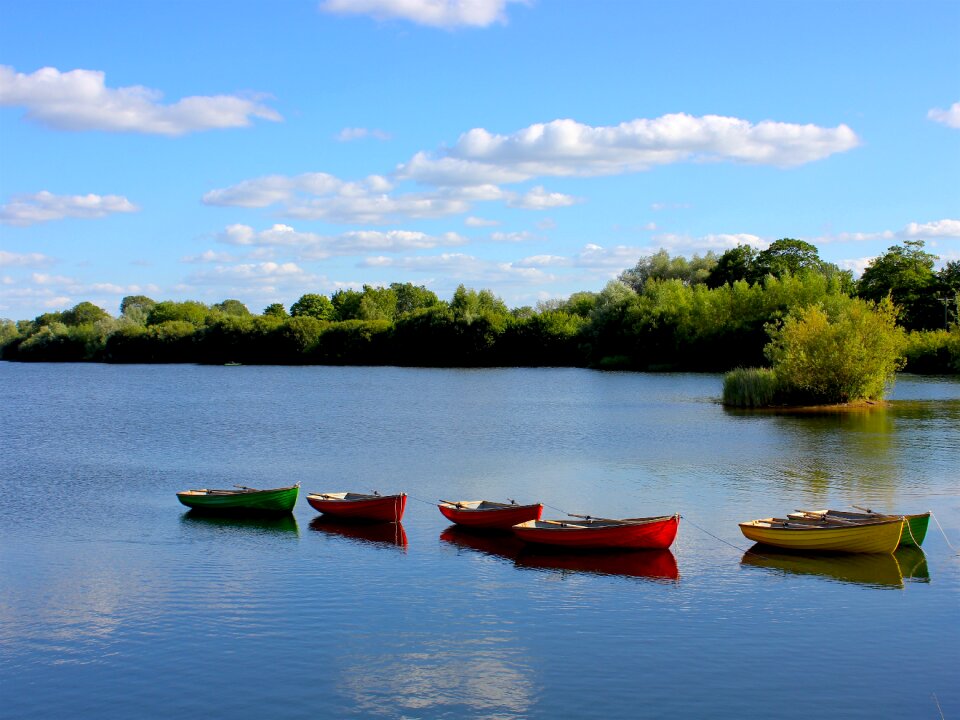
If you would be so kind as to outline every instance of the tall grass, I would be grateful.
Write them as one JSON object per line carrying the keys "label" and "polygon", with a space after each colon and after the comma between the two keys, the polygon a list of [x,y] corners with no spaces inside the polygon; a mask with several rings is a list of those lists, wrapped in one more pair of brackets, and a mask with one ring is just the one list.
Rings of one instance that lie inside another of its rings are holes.
{"label": "tall grass", "polygon": [[777,401],[779,390],[779,385],[773,370],[764,368],[738,368],[729,372],[724,376],[723,395],[723,405],[735,407],[762,407],[772,405]]}

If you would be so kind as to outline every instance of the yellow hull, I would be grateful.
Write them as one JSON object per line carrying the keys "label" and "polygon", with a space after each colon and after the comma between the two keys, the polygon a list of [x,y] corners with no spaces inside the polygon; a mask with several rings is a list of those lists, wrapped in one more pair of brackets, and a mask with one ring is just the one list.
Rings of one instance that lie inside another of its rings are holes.
{"label": "yellow hull", "polygon": [[755,542],[792,550],[865,553],[893,553],[899,544],[903,526],[901,518],[866,524],[848,526],[795,524],[772,518],[740,523],[740,527],[745,537]]}

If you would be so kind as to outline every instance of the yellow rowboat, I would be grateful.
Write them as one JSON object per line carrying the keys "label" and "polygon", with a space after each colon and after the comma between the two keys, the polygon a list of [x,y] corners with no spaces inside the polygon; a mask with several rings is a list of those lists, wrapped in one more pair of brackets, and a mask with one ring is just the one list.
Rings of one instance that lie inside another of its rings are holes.
{"label": "yellow rowboat", "polygon": [[766,518],[738,524],[744,536],[755,542],[786,549],[823,552],[893,553],[899,544],[903,526],[901,518],[845,525],[807,520],[801,521],[779,518]]}
{"label": "yellow rowboat", "polygon": [[931,512],[916,514],[898,515],[879,513],[866,509],[862,512],[851,512],[823,509],[825,510],[798,510],[794,513],[788,514],[787,519],[805,520],[813,518],[839,524],[860,523],[866,521],[884,520],[899,517],[903,520],[904,524],[900,542],[901,546],[908,546],[921,547],[927,531]]}

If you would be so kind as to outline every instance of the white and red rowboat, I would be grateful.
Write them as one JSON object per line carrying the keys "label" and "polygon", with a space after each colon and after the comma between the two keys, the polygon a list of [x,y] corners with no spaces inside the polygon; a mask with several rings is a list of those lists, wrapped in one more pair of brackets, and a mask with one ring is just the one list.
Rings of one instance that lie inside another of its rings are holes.
{"label": "white and red rowboat", "polygon": [[515,525],[533,520],[539,520],[545,507],[541,504],[520,505],[515,503],[502,503],[484,500],[458,501],[447,501],[441,500],[438,509],[448,520],[465,527],[496,529],[509,529]]}
{"label": "white and red rowboat", "polygon": [[388,522],[400,522],[404,513],[407,496],[403,493],[394,495],[366,494],[346,492],[342,493],[308,493],[306,499],[313,508],[322,513],[347,519]]}
{"label": "white and red rowboat", "polygon": [[573,549],[667,549],[673,543],[679,526],[680,514],[669,516],[620,519],[600,519],[587,517],[573,520],[550,520],[530,521],[513,526],[514,533],[524,541]]}

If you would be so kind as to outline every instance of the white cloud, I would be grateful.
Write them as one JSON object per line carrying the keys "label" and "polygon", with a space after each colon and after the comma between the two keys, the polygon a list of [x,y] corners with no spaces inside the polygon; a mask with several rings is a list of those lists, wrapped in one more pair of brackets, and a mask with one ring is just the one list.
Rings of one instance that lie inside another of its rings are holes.
{"label": "white cloud", "polygon": [[[220,241],[228,244],[261,248],[286,247],[298,253],[305,259],[321,259],[333,256],[359,255],[370,252],[384,252],[395,253],[466,244],[467,239],[453,231],[433,236],[422,232],[401,230],[381,231],[366,230],[346,232],[339,235],[330,236],[298,231],[289,225],[278,224],[259,232],[248,226],[238,224],[229,226],[217,237]],[[213,251],[207,251],[201,258]]]}
{"label": "white cloud", "polygon": [[11,225],[26,226],[38,223],[69,218],[100,218],[111,214],[136,212],[140,209],[125,197],[114,195],[101,196],[93,194],[68,196],[55,195],[45,190],[31,195],[22,195],[13,197],[10,202],[0,207],[0,222]]}
{"label": "white cloud", "polygon": [[295,263],[289,262],[285,263],[265,262],[217,266],[211,270],[193,274],[188,280],[191,284],[204,284],[217,285],[239,283],[246,285],[260,285],[294,281],[301,282],[309,279],[310,275]]}
{"label": "white cloud", "polygon": [[0,105],[23,107],[27,110],[26,117],[54,129],[73,131],[98,130],[112,132],[134,132],[175,136],[197,131],[249,126],[253,117],[273,121],[283,119],[276,111],[259,102],[260,98],[229,95],[187,97],[168,105],[161,104],[162,93],[138,85],[113,89],[105,87],[105,72],[79,69],[61,73],[57,68],[45,67],[31,74],[17,73],[11,66],[0,66]]}
{"label": "white cloud", "polygon": [[412,271],[443,274],[448,280],[484,283],[517,282],[530,283],[543,283],[557,280],[556,276],[544,272],[538,268],[520,263],[487,261],[471,255],[457,253],[445,253],[440,255],[394,258],[379,256],[366,258],[360,265],[363,267],[389,268]]}
{"label": "white cloud", "polygon": [[949,109],[932,108],[927,115],[928,119],[955,129],[960,129],[960,102],[952,104]]}
{"label": "white cloud", "polygon": [[517,231],[513,232],[495,232],[490,235],[491,239],[495,242],[515,243],[526,242],[535,239],[535,235],[527,231]]}
{"label": "white cloud", "polygon": [[523,0],[323,0],[320,5],[321,10],[328,13],[339,14],[367,15],[379,21],[397,19],[410,21],[422,25],[448,29],[458,27],[486,27],[494,23],[506,23],[505,9],[508,3]]}
{"label": "white cloud", "polygon": [[703,253],[711,251],[720,252],[742,245],[749,245],[761,250],[768,246],[769,242],[755,235],[747,233],[723,233],[694,236],[666,233],[653,236],[652,241],[659,247],[671,251],[676,254],[693,253]]}
{"label": "white cloud", "polygon": [[461,135],[456,144],[437,158],[422,152],[398,168],[398,176],[437,185],[517,182],[535,177],[582,176],[609,175],[643,171],[659,165],[690,161],[702,162],[727,161],[788,167],[804,164],[856,147],[861,141],[846,124],[832,128],[767,121],[754,124],[742,119],[712,115],[697,117],[679,113],[652,119],[638,119],[615,126],[594,127],[566,119],[533,125],[509,135],[498,135],[481,128],[475,128]]}
{"label": "white cloud", "polygon": [[843,270],[850,270],[855,277],[860,277],[868,266],[876,259],[876,256],[869,256],[865,257],[842,260],[835,264]]}
{"label": "white cloud", "polygon": [[391,135],[383,130],[362,128],[344,128],[337,134],[336,139],[341,142],[349,142],[369,138],[384,141],[391,139]]}
{"label": "white cloud", "polygon": [[0,266],[37,267],[50,265],[56,262],[53,258],[39,253],[16,253],[0,250]]}
{"label": "white cloud", "polygon": [[496,220],[480,218],[478,217],[470,216],[465,219],[464,223],[469,227],[484,227],[497,226],[501,223]]}
{"label": "white cloud", "polygon": [[181,258],[181,262],[190,264],[199,263],[227,263],[236,262],[237,258],[228,253],[218,252],[212,250],[208,250],[198,255],[190,256],[185,256]]}
{"label": "white cloud", "polygon": [[74,285],[78,283],[73,278],[62,276],[51,275],[43,273],[33,273],[31,276],[32,281],[38,285]]}
{"label": "white cloud", "polygon": [[910,222],[900,233],[901,236],[911,239],[944,238],[960,238],[960,220],[956,219],[944,219],[938,221],[923,223]]}
{"label": "white cloud", "polygon": [[545,210],[560,207],[570,206],[582,201],[572,196],[556,192],[547,192],[542,185],[533,188],[521,197],[509,200],[507,204],[512,207],[534,210]]}

